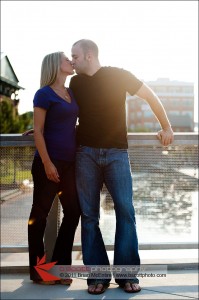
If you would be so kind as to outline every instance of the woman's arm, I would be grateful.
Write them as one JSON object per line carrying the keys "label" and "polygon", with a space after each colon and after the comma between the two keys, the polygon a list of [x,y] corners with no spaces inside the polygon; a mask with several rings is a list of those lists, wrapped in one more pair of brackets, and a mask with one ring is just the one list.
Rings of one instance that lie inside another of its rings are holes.
{"label": "woman's arm", "polygon": [[45,121],[46,115],[46,110],[42,108],[36,107],[34,109],[34,135],[35,145],[38,151],[43,162],[46,174],[49,180],[51,180],[55,182],[59,182],[59,175],[56,168],[49,157],[44,138],[43,134]]}

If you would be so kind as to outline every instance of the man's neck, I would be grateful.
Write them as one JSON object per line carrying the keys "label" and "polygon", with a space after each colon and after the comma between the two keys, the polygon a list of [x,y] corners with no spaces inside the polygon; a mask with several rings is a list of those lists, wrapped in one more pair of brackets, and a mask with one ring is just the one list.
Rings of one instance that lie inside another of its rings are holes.
{"label": "man's neck", "polygon": [[101,67],[101,66],[99,63],[91,66],[89,66],[91,67],[87,70],[85,74],[89,76],[93,76],[96,72],[97,74],[97,72]]}

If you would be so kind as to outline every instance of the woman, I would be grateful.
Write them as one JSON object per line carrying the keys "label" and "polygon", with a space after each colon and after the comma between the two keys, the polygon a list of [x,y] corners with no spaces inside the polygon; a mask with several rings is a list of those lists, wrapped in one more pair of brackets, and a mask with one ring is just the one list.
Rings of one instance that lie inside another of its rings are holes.
{"label": "woman", "polygon": [[70,265],[72,261],[72,248],[76,229],[78,225],[80,214],[80,209],[76,190],[75,177],[75,160],[76,144],[75,129],[78,113],[78,107],[71,90],[64,86],[67,76],[74,73],[73,68],[70,61],[63,52],[55,52],[45,56],[42,63],[41,71],[40,88],[36,93],[33,100],[34,106],[34,135],[36,150],[32,166],[32,173],[34,185],[33,202],[28,224],[29,261],[30,265],[30,279],[37,283],[46,284],[53,284],[57,283],[66,284],[70,284],[73,279],[62,279],[57,282],[53,281],[43,281],[37,273],[34,267],[37,265],[37,256],[40,260],[45,254],[43,239],[48,215],[56,195],[58,195],[63,209],[63,218],[56,241],[52,258],[52,262],[56,261],[58,265]]}

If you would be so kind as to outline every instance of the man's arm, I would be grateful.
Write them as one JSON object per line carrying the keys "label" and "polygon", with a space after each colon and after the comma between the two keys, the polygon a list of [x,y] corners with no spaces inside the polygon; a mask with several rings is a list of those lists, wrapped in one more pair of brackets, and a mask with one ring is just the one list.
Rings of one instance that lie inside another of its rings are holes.
{"label": "man's arm", "polygon": [[136,95],[140,98],[146,101],[150,106],[155,115],[159,122],[162,128],[163,129],[158,132],[158,137],[162,144],[162,145],[167,146],[172,143],[174,138],[172,129],[166,113],[164,108],[160,100],[150,87],[143,83],[143,84],[140,89],[136,92]]}

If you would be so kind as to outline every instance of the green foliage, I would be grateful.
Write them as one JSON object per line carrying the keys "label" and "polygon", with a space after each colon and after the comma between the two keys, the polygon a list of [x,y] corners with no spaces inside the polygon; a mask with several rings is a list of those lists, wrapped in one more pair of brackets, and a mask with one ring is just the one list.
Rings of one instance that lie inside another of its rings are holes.
{"label": "green foliage", "polygon": [[34,112],[31,111],[27,112],[23,114],[19,115],[19,120],[22,125],[23,123],[23,127],[22,132],[26,131],[27,130],[33,128],[33,113]]}
{"label": "green foliage", "polygon": [[11,104],[7,101],[2,101],[0,104],[0,110],[1,128],[1,133],[11,133],[13,129],[13,127],[15,127],[13,115],[13,108]]}
{"label": "green foliage", "polygon": [[23,170],[18,170],[14,171],[14,169],[11,169],[9,174],[5,175],[6,176],[1,176],[1,185],[6,184],[10,184],[14,182],[18,183],[22,183],[23,180],[26,179],[32,180],[32,176],[31,171]]}
{"label": "green foliage", "polygon": [[0,133],[4,134],[7,133],[21,133],[33,127],[33,113],[31,112],[25,113],[21,115],[18,115],[18,112],[16,107],[14,107],[12,100],[8,100],[6,99],[0,102],[0,111],[1,129]]}

